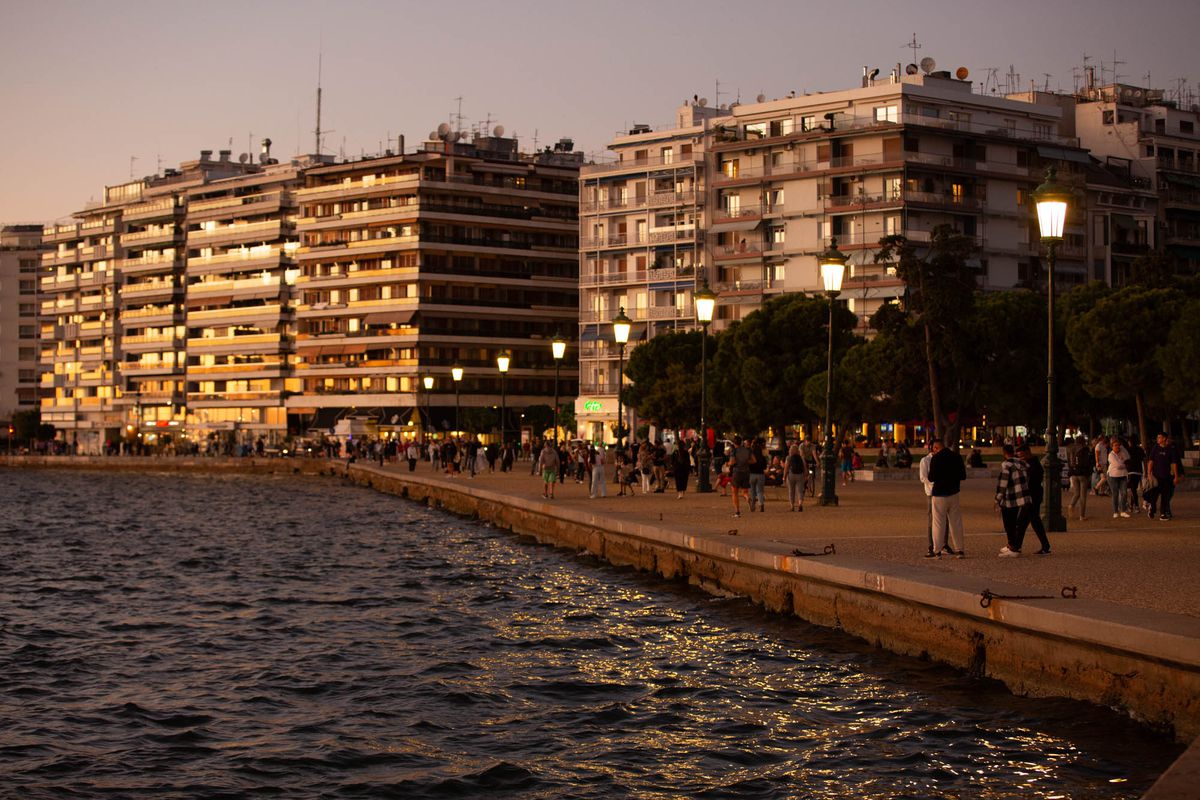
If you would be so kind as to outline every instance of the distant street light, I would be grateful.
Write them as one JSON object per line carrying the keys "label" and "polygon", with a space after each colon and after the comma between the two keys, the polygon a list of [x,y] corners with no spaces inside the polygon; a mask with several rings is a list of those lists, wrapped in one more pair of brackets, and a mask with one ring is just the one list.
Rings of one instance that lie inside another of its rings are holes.
{"label": "distant street light", "polygon": [[612,319],[614,337],[614,341],[620,345],[619,358],[619,366],[617,378],[618,414],[617,442],[619,448],[623,449],[624,439],[624,427],[623,405],[621,395],[621,390],[623,383],[623,366],[625,346],[629,337],[632,321],[624,312],[624,308],[620,306],[618,315]]}
{"label": "distant street light", "polygon": [[706,352],[708,327],[713,318],[717,296],[709,287],[706,280],[700,289],[695,292],[693,298],[697,320],[702,327],[702,338],[700,426],[701,441],[697,460],[698,480],[697,490],[702,493],[712,492],[709,470],[711,455],[708,446],[706,410],[707,390],[706,383],[707,361]]}
{"label": "distant street light", "polygon": [[464,373],[463,367],[457,363],[451,369],[452,378],[454,383],[455,393],[455,430],[456,434],[461,434],[460,415],[460,386]]}
{"label": "distant street light", "polygon": [[556,333],[551,343],[552,349],[552,353],[555,363],[555,390],[554,413],[554,443],[556,447],[558,443],[559,421],[559,405],[560,371],[561,363],[565,355],[567,344],[561,333]]}
{"label": "distant street light", "polygon": [[502,395],[500,431],[500,442],[502,447],[506,442],[506,378],[510,365],[512,357],[511,352],[507,350],[502,350],[497,357],[497,366],[501,375]]}
{"label": "distant street light", "polygon": [[822,456],[823,488],[820,506],[838,506],[836,491],[835,447],[832,429],[832,383],[834,320],[834,301],[840,293],[845,272],[847,257],[837,249],[837,239],[833,237],[829,249],[819,257],[819,265],[825,292],[829,300],[829,323],[827,361],[827,374],[825,424],[825,444]]}
{"label": "distant street light", "polygon": [[426,419],[427,427],[424,437],[426,441],[429,441],[431,432],[433,428],[433,424],[430,407],[430,398],[431,392],[434,386],[434,377],[428,374],[422,377],[422,382],[425,390],[426,412]]}

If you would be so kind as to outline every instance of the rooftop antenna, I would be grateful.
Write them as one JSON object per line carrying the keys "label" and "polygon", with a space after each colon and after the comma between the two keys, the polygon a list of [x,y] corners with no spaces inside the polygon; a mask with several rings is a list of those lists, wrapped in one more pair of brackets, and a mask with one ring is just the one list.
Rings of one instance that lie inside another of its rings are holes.
{"label": "rooftop antenna", "polygon": [[715,79],[715,83],[714,102],[715,107],[719,109],[721,107],[720,100],[720,83],[719,79]]}
{"label": "rooftop antenna", "polygon": [[999,67],[986,67],[987,75],[983,83],[982,93],[986,94],[989,90],[994,95],[999,88],[998,75]]}
{"label": "rooftop antenna", "polygon": [[140,159],[136,156],[130,156],[130,169],[129,176],[131,181],[134,177],[134,166],[135,162]]}
{"label": "rooftop antenna", "polygon": [[162,161],[161,154],[156,153],[156,174],[161,173],[162,171]]}
{"label": "rooftop antenna", "polygon": [[1049,93],[1049,80],[1053,75],[1049,73],[1043,73],[1045,79],[1043,91]]}
{"label": "rooftop antenna", "polygon": [[1144,76],[1145,83],[1145,87],[1148,89],[1152,88],[1151,77],[1151,72],[1149,68]]}
{"label": "rooftop antenna", "polygon": [[318,72],[318,77],[316,95],[316,114],[315,141],[315,154],[320,155],[322,147],[321,116],[322,104],[322,83],[323,52],[319,49]]}
{"label": "rooftop antenna", "polygon": [[1119,74],[1118,69],[1119,66],[1128,63],[1117,59],[1117,52],[1114,48],[1113,57],[1113,65],[1112,69],[1113,77],[1113,83],[1120,83],[1120,81],[1123,76]]}
{"label": "rooftop antenna", "polygon": [[923,45],[918,43],[917,35],[914,31],[911,42],[906,43],[901,47],[911,49],[913,54],[912,53],[911,63],[918,63],[917,52],[918,50],[923,48]]}
{"label": "rooftop antenna", "polygon": [[463,116],[461,112],[462,108],[463,96],[459,96],[453,99],[457,101],[457,113],[454,115],[455,131],[462,131],[462,124]]}
{"label": "rooftop antenna", "polygon": [[535,132],[533,136],[533,152],[536,153],[538,149],[538,137],[539,129],[535,128]]}

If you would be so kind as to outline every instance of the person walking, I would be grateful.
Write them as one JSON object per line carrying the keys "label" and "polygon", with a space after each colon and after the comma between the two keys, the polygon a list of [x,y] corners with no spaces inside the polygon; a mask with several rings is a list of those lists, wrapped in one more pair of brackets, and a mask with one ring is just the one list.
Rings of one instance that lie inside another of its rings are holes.
{"label": "person walking", "polygon": [[1091,477],[1093,473],[1092,450],[1084,436],[1080,434],[1067,454],[1070,493],[1067,511],[1067,519],[1075,518],[1081,521],[1086,519],[1086,509]]}
{"label": "person walking", "polygon": [[760,512],[765,512],[765,475],[767,464],[767,458],[765,453],[763,440],[759,438],[754,440],[751,449],[751,456],[749,464],[749,493],[750,511],[754,512],[756,503]]}
{"label": "person walking", "polygon": [[740,517],[740,500],[744,494],[749,503],[750,469],[750,448],[746,446],[741,437],[735,436],[730,468],[733,481],[733,489],[732,494],[734,510],[733,517]]}
{"label": "person walking", "polygon": [[419,460],[420,454],[420,450],[415,440],[408,442],[406,450],[406,459],[408,463],[409,472],[415,471],[417,461]]}
{"label": "person walking", "polygon": [[605,465],[606,461],[605,445],[601,444],[592,450],[590,457],[592,476],[589,498],[594,499],[598,496],[602,498],[606,497]]}
{"label": "person walking", "polygon": [[856,454],[854,446],[851,440],[847,439],[841,448],[840,454],[841,458],[842,480],[843,486],[846,486],[855,479],[854,472],[854,459]]}
{"label": "person walking", "polygon": [[1143,477],[1145,453],[1136,436],[1130,436],[1126,448],[1129,454],[1125,464],[1128,474],[1128,483],[1127,487],[1128,501],[1127,509],[1132,514],[1137,514],[1141,512],[1140,489],[1140,484]]}
{"label": "person walking", "polygon": [[1147,451],[1146,466],[1148,473],[1154,480],[1154,486],[1144,493],[1144,498],[1147,505],[1149,518],[1154,519],[1157,511],[1161,511],[1159,518],[1162,522],[1172,520],[1171,502],[1176,485],[1182,478],[1182,466],[1179,450],[1165,433],[1159,433],[1156,438],[1156,443]]}
{"label": "person walking", "polygon": [[804,459],[803,453],[799,445],[792,444],[785,465],[784,480],[788,489],[789,502],[791,512],[803,511],[804,494],[808,473],[808,466]]}
{"label": "person walking", "polygon": [[996,507],[1000,512],[1008,543],[999,552],[999,557],[1019,557],[1028,523],[1028,509],[1031,503],[1026,469],[1023,462],[1016,458],[1013,445],[1005,443],[1001,448],[1005,457],[1001,465],[996,487],[995,498]]}
{"label": "person walking", "polygon": [[1045,471],[1041,464],[1033,455],[1029,443],[1023,443],[1017,450],[1017,454],[1026,467],[1028,490],[1030,501],[1028,512],[1028,521],[1039,541],[1041,548],[1036,554],[1040,555],[1049,555],[1051,548],[1043,522],[1040,515],[1040,511],[1044,496],[1044,481]]}
{"label": "person walking", "polygon": [[682,500],[686,492],[691,468],[691,458],[687,448],[678,445],[673,452],[673,465],[674,481],[677,494],[677,499]]}
{"label": "person walking", "polygon": [[557,482],[560,465],[559,453],[547,439],[536,462],[544,482],[543,497],[547,499],[554,499],[555,486]]}
{"label": "person walking", "polygon": [[943,549],[949,544],[950,550],[957,558],[965,558],[965,537],[960,499],[961,484],[966,478],[966,470],[961,455],[938,442],[930,447],[932,452],[927,475],[930,486],[932,522],[932,550],[935,557],[940,557]]}
{"label": "person walking", "polygon": [[1106,435],[1100,435],[1096,440],[1093,449],[1094,469],[1092,491],[1093,495],[1102,496],[1108,492],[1107,479],[1107,474],[1109,439]]}
{"label": "person walking", "polygon": [[1113,509],[1113,518],[1123,517],[1127,518],[1131,517],[1128,506],[1127,487],[1129,478],[1126,463],[1129,457],[1129,453],[1120,436],[1112,436],[1110,445],[1106,473],[1111,494]]}

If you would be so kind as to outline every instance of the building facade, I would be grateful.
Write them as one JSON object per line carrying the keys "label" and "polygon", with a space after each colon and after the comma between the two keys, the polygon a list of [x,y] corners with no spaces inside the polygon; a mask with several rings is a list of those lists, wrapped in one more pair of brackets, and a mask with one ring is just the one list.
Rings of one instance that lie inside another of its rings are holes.
{"label": "building facade", "polygon": [[[465,140],[445,131],[412,153],[398,153],[309,169],[296,196],[299,207],[296,293],[296,394],[286,400],[296,428],[325,431],[350,418],[376,421],[384,434],[411,437],[460,429],[482,433],[494,424],[501,406],[509,411],[503,425],[511,438],[521,425],[521,412],[531,405],[549,405],[555,393],[550,339],[575,328],[578,303],[577,242],[577,180],[581,159],[568,142],[529,157],[518,153],[516,140],[496,135]],[[576,367],[569,363],[560,386],[562,397],[574,396]],[[504,350],[513,356],[508,374],[500,375],[496,357]],[[450,369],[457,364],[464,369],[463,381],[456,385]],[[434,379],[431,390],[424,389],[424,376]]]}
{"label": "building facade", "polygon": [[[690,293],[706,280],[719,296],[713,329],[719,331],[781,293],[821,291],[817,257],[834,242],[850,258],[842,296],[864,325],[881,304],[900,301],[904,288],[887,264],[874,261],[881,237],[899,234],[920,245],[941,224],[975,240],[974,264],[981,289],[1006,289],[1032,282],[1041,260],[1029,193],[1041,182],[1047,162],[1059,165],[1061,178],[1082,186],[1088,156],[1059,131],[1061,108],[971,92],[971,84],[944,73],[901,75],[899,69],[880,82],[866,75],[858,88],[737,105],[712,111],[698,98],[678,110],[675,130],[635,129],[609,144],[617,158],[611,163],[584,166],[581,177],[581,391],[576,410],[582,436],[612,440],[615,424],[618,353],[611,341],[611,319],[621,306],[637,324],[630,342],[671,329],[696,327]],[[1086,279],[1086,217],[1074,211],[1057,262],[1063,287]]]}
{"label": "building facade", "polygon": [[42,246],[42,226],[37,224],[24,225],[6,225],[0,228],[0,420],[10,420],[14,412],[38,409],[40,392],[39,363],[39,310],[40,297],[38,279]]}

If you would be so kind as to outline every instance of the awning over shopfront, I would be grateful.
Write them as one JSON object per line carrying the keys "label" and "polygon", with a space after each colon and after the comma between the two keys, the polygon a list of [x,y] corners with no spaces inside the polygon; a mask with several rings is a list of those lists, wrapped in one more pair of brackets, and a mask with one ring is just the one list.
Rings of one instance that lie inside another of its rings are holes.
{"label": "awning over shopfront", "polygon": [[1038,155],[1043,158],[1054,160],[1069,161],[1084,164],[1091,164],[1091,157],[1085,152],[1050,146],[1040,145],[1037,149]]}
{"label": "awning over shopfront", "polygon": [[387,312],[378,312],[365,315],[363,322],[365,325],[382,327],[389,324],[404,325],[409,324],[412,320],[416,313],[415,309],[402,310]]}
{"label": "awning over shopfront", "polygon": [[758,227],[762,221],[760,217],[755,217],[751,218],[739,219],[727,222],[716,223],[709,228],[710,233],[719,233],[739,231],[749,231]]}

